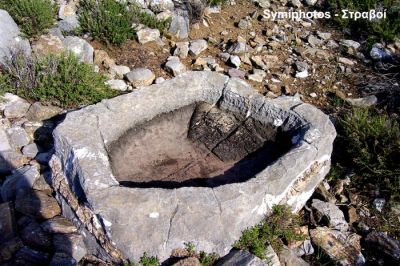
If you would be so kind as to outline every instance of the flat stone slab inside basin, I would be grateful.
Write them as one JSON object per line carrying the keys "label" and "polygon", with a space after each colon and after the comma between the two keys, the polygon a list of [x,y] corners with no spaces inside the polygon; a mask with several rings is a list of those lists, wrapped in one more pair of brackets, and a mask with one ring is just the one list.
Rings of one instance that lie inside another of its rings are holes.
{"label": "flat stone slab inside basin", "polygon": [[[306,104],[295,97],[282,97],[271,100],[257,93],[244,81],[213,72],[188,72],[164,83],[141,88],[130,93],[67,114],[65,120],[54,130],[55,154],[51,163],[55,177],[63,176],[73,194],[99,221],[95,227],[105,231],[106,238],[127,258],[137,262],[144,252],[166,259],[174,248],[184,247],[184,242],[193,242],[198,250],[226,255],[243,230],[260,222],[275,204],[289,204],[296,212],[302,207],[329,170],[332,145],[336,132],[328,117],[312,105]],[[76,222],[88,227],[87,221],[72,211]],[[62,204],[68,205],[68,201],[61,200]],[[99,239],[95,232],[92,237]],[[60,167],[54,167],[59,161]]]}

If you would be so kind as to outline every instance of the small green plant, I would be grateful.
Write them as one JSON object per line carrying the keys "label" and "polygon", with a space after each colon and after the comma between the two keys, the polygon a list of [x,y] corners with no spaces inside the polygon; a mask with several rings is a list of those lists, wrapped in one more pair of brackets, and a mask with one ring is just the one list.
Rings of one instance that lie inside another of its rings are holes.
{"label": "small green plant", "polygon": [[127,40],[132,39],[135,35],[135,31],[132,27],[133,22],[144,24],[146,26],[152,28],[156,28],[163,32],[170,25],[170,19],[162,20],[158,20],[155,16],[142,11],[138,5],[134,4],[129,5],[126,1],[104,0],[100,1],[92,0],[84,0],[80,2],[81,8],[80,19],[81,32],[89,32],[93,37],[106,43],[120,45]]}
{"label": "small green plant", "polygon": [[150,256],[145,252],[141,258],[140,259],[139,263],[143,266],[156,266],[160,265],[160,263],[158,257],[154,256]]}
{"label": "small green plant", "polygon": [[228,1],[229,0],[207,0],[207,4],[211,6],[222,5],[226,4]]}
{"label": "small green plant", "polygon": [[204,251],[200,251],[198,254],[197,252],[194,244],[190,242],[185,242],[187,243],[184,243],[186,251],[188,252],[188,256],[190,257],[194,257],[198,258],[201,265],[206,266],[210,266],[214,265],[217,260],[219,259],[219,255],[216,253],[208,253]]}
{"label": "small green plant", "polygon": [[77,57],[71,54],[67,54],[57,57],[53,56],[40,60],[35,60],[26,57],[23,53],[20,52],[13,55],[0,74],[0,91],[13,93],[30,100],[37,100],[46,103],[50,103],[65,108],[72,108],[94,103],[98,102],[105,98],[109,98],[115,96],[116,92],[104,85],[105,78],[98,73],[94,72],[93,67],[80,61]]}
{"label": "small green plant", "polygon": [[241,238],[235,242],[234,247],[240,249],[245,249],[262,259],[266,259],[265,252],[266,245],[271,245],[275,251],[279,251],[285,242],[305,240],[305,236],[296,232],[296,227],[300,226],[300,218],[290,211],[289,207],[282,205],[275,205],[270,216],[267,217],[266,220],[255,226],[247,229],[243,232]]}
{"label": "small green plant", "polygon": [[44,33],[55,23],[56,5],[50,0],[0,0],[0,8],[7,10],[19,26],[22,32],[28,37],[34,37]]}
{"label": "small green plant", "polygon": [[166,20],[161,20],[157,19],[157,17],[151,14],[141,11],[140,7],[136,5],[131,5],[130,7],[133,13],[133,20],[137,23],[143,24],[144,25],[150,28],[158,29],[161,33],[165,31],[169,26],[171,21],[171,18],[165,19]]}
{"label": "small green plant", "polygon": [[340,145],[345,148],[348,157],[352,159],[353,166],[359,175],[384,185],[391,193],[391,197],[400,197],[400,128],[397,120],[388,116],[388,115],[365,109],[356,108],[344,116],[338,127]]}
{"label": "small green plant", "polygon": [[133,13],[129,11],[126,1],[104,0],[100,1],[92,0],[84,0],[80,2],[80,18],[79,16],[81,31],[88,32],[92,35],[92,37],[108,43],[117,44],[121,44],[125,41],[134,37],[134,32],[132,28]]}
{"label": "small green plant", "polygon": [[[340,14],[335,20],[341,27],[348,27],[352,29],[354,33],[358,33],[369,39],[370,43],[383,40],[386,41],[393,41],[400,33],[400,2],[396,0],[359,0],[355,1],[351,0],[329,0],[328,2],[335,13]],[[356,11],[363,12],[373,10],[387,11],[387,18],[383,19],[374,19],[370,20],[366,19],[360,19],[356,21],[354,19],[342,18],[342,10]]]}
{"label": "small green plant", "polygon": [[210,266],[214,265],[217,260],[219,259],[219,255],[216,253],[207,253],[203,251],[202,250],[199,254],[199,259],[200,263],[204,266]]}
{"label": "small green plant", "polygon": [[187,243],[184,243],[186,251],[187,251],[189,256],[195,256],[196,254],[196,249],[194,244],[190,242],[185,242]]}

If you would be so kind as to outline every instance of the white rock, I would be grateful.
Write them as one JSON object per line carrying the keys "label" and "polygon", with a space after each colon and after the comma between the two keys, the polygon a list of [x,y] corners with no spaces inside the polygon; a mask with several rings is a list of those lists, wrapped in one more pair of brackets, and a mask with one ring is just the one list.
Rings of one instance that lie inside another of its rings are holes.
{"label": "white rock", "polygon": [[38,147],[34,142],[23,147],[22,150],[23,155],[27,156],[29,158],[35,158],[39,151]]}
{"label": "white rock", "polygon": [[319,1],[317,0],[304,0],[305,4],[308,6],[313,6]]}
{"label": "white rock", "polygon": [[111,65],[109,70],[112,76],[117,78],[122,79],[126,74],[130,72],[130,68],[126,66],[120,65]]}
{"label": "white rock", "polygon": [[150,2],[149,6],[151,10],[157,13],[168,10],[173,10],[174,6],[174,4],[172,0],[152,0],[148,1]]}
{"label": "white rock", "polygon": [[248,78],[249,80],[253,80],[254,81],[259,82],[261,83],[266,76],[266,73],[262,70],[257,69],[253,69],[253,74],[249,75]]}
{"label": "white rock", "polygon": [[355,41],[351,40],[341,40],[340,42],[340,46],[341,45],[348,48],[353,48],[354,50],[358,50],[360,48],[361,44]]}
{"label": "white rock", "polygon": [[29,136],[23,128],[19,126],[15,126],[8,129],[6,129],[7,134],[11,143],[13,147],[18,149],[28,144],[29,144],[30,140]]}
{"label": "white rock", "polygon": [[104,83],[109,86],[111,87],[109,88],[116,90],[123,91],[127,90],[128,86],[124,80],[114,79],[113,80],[109,80]]}
{"label": "white rock", "polygon": [[160,84],[164,82],[165,80],[166,79],[162,77],[158,77],[157,79],[156,77],[155,84]]}
{"label": "white rock", "polygon": [[184,64],[180,62],[179,58],[175,56],[170,56],[168,59],[167,63],[165,65],[166,70],[174,76],[176,76],[187,71],[186,67]]}
{"label": "white rock", "polygon": [[375,95],[372,95],[361,98],[357,98],[351,99],[350,98],[346,99],[351,105],[359,107],[369,107],[375,105],[378,101],[377,97]]}
{"label": "white rock", "polygon": [[312,202],[312,207],[315,211],[316,217],[316,219],[320,220],[324,217],[328,218],[329,226],[337,230],[344,231],[348,231],[349,227],[343,213],[334,203],[326,202],[317,199],[313,199]]}
{"label": "white rock", "polygon": [[183,59],[187,57],[189,52],[189,42],[177,42],[176,45],[176,47],[174,51],[174,55],[179,57],[179,58]]}
{"label": "white rock", "polygon": [[355,62],[347,58],[343,57],[339,57],[338,60],[338,62],[346,65],[352,66],[356,63]]}
{"label": "white rock", "polygon": [[149,42],[156,41],[160,39],[160,31],[157,29],[152,29],[147,28],[137,31],[137,35],[139,43],[144,44],[145,44]]}
{"label": "white rock", "polygon": [[386,203],[386,200],[383,198],[376,198],[375,200],[374,198],[373,204],[374,208],[380,212],[382,212],[383,209]]}
{"label": "white rock", "polygon": [[241,64],[241,61],[239,56],[235,55],[231,55],[230,58],[230,63],[237,68],[239,68]]}
{"label": "white rock", "polygon": [[189,53],[193,56],[197,56],[201,53],[207,49],[208,45],[206,40],[202,39],[198,40],[192,41],[190,43],[189,49]]}
{"label": "white rock", "polygon": [[94,55],[94,50],[92,46],[86,41],[85,40],[78,37],[72,36],[68,36],[63,40],[64,46],[65,44],[66,49],[74,54],[82,61],[88,63],[93,63]]}
{"label": "white rock", "polygon": [[2,126],[4,125],[0,125],[0,153],[4,151],[8,151],[12,149],[11,144],[10,146],[9,140],[4,127]]}
{"label": "white rock", "polygon": [[155,75],[151,70],[144,68],[137,68],[135,69],[134,69],[128,73],[126,75],[127,80],[135,87],[147,86],[153,83],[154,79],[155,79]]}
{"label": "white rock", "polygon": [[26,55],[30,55],[31,51],[30,45],[28,40],[21,38],[21,33],[17,25],[7,11],[0,9],[0,65],[4,64],[10,56],[10,50],[17,50],[22,49]]}
{"label": "white rock", "polygon": [[309,70],[303,70],[305,71],[297,72],[295,76],[297,78],[307,78],[309,76],[308,71]]}
{"label": "white rock", "polygon": [[4,109],[4,115],[6,118],[13,119],[21,118],[25,116],[29,109],[30,105],[28,102],[21,98],[17,96],[19,98],[13,98],[13,101],[9,102],[10,103],[6,105]]}

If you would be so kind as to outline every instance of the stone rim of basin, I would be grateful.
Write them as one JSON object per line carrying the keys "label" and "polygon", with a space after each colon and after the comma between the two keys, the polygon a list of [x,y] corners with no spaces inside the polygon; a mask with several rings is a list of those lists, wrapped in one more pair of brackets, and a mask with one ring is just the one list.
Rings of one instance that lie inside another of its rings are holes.
{"label": "stone rim of basin", "polygon": [[[157,256],[162,260],[167,259],[174,248],[184,247],[184,242],[193,242],[198,249],[223,255],[227,254],[244,229],[260,222],[275,204],[288,204],[295,211],[300,210],[312,194],[315,188],[329,171],[333,140],[336,136],[336,131],[328,116],[314,106],[301,102],[298,97],[281,97],[271,100],[266,98],[255,91],[245,81],[212,72],[187,72],[163,83],[141,88],[132,92],[67,114],[65,119],[53,132],[55,143],[55,157],[61,160],[66,178],[77,198],[83,199],[100,220],[108,236],[125,257],[137,262],[144,251]],[[151,188],[135,188],[121,187],[112,174],[105,146],[119,138],[126,130],[139,123],[150,120],[158,114],[168,112],[189,104],[202,101],[212,104],[218,103],[221,108],[250,115],[254,118],[280,127],[285,131],[302,129],[292,138],[293,148],[254,177],[245,182],[227,184],[212,188],[208,187],[183,187],[175,189]]]}

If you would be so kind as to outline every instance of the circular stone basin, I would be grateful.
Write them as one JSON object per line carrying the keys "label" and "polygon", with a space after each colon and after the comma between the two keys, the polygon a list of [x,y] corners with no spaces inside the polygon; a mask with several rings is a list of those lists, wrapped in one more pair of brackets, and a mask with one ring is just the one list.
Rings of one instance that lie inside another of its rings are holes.
{"label": "circular stone basin", "polygon": [[[311,105],[303,103],[297,97],[281,97],[271,100],[257,93],[244,81],[212,72],[188,72],[163,83],[138,89],[133,92],[67,114],[63,122],[54,131],[55,155],[50,163],[53,170],[53,181],[57,184],[64,182],[69,189],[56,189],[62,204],[64,213],[86,230],[88,241],[100,243],[108,251],[111,244],[122,253],[124,257],[137,262],[145,251],[163,260],[168,258],[174,248],[184,248],[184,243],[191,242],[200,250],[217,253],[222,256],[227,254],[243,230],[260,222],[270,211],[274,204],[287,204],[295,211],[300,210],[329,170],[333,141],[336,135],[334,127],[327,116]],[[85,212],[80,211],[75,202],[80,202],[79,206],[86,208]]]}
{"label": "circular stone basin", "polygon": [[[121,185],[133,187],[154,187],[173,188],[187,186],[206,186],[213,187],[224,184],[245,181],[253,177],[281,155],[288,151],[291,144],[290,136],[272,125],[264,124],[250,117],[246,117],[240,113],[221,110],[217,107],[203,102],[182,107],[170,112],[161,114],[152,119],[129,130],[116,141],[110,144],[108,148],[113,173]],[[128,165],[127,162],[135,162]]]}

